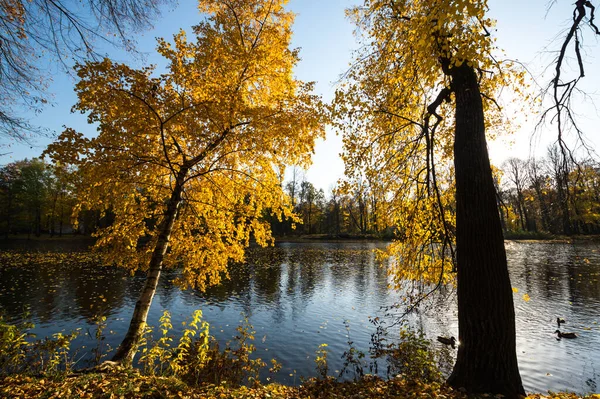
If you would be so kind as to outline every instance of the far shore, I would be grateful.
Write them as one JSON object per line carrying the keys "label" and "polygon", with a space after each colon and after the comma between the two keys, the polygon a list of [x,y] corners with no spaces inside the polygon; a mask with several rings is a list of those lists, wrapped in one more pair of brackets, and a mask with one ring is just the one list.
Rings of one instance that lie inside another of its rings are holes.
{"label": "far shore", "polygon": [[[394,237],[388,235],[384,236],[376,234],[304,234],[300,235],[295,235],[275,236],[275,243],[295,243],[318,242],[360,242],[375,241],[390,242],[394,240]],[[97,238],[88,235],[78,234],[64,234],[60,236],[56,234],[52,237],[49,233],[45,233],[39,236],[23,234],[10,235],[7,239],[4,235],[0,235],[0,250],[12,244],[23,245],[28,242],[43,243],[61,242],[62,243],[72,242],[81,245],[93,245]],[[581,241],[600,242],[600,234],[564,236],[566,235],[555,235],[543,232],[504,232],[504,239],[507,241],[529,241],[552,242],[566,242]]]}

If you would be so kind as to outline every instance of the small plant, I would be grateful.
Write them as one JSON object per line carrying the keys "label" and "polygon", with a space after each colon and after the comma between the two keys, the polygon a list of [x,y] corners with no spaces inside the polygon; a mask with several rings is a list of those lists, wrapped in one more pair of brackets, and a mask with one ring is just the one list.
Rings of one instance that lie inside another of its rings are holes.
{"label": "small plant", "polygon": [[23,361],[23,368],[22,372],[36,374],[57,374],[63,371],[68,372],[71,370],[74,363],[75,353],[71,353],[70,349],[71,343],[79,334],[79,329],[66,334],[60,333],[53,334],[51,338],[47,337],[27,344],[26,351],[26,357]]}
{"label": "small plant", "polygon": [[162,375],[166,373],[169,366],[169,363],[173,356],[171,345],[173,340],[169,333],[172,327],[170,314],[166,309],[159,320],[159,326],[161,333],[159,340],[152,340],[153,327],[145,326],[144,339],[140,344],[142,347],[142,355],[138,362],[143,365],[143,370],[145,374],[154,375]]}
{"label": "small plant", "polygon": [[0,315],[0,374],[3,375],[19,372],[24,360],[26,356],[28,343],[27,344],[26,338],[28,334],[23,326],[12,325],[5,323],[2,317]]}
{"label": "small plant", "polygon": [[106,351],[103,350],[103,343],[105,339],[104,332],[107,325],[106,320],[106,316],[97,316],[92,319],[96,327],[94,335],[96,342],[96,347],[91,349],[94,356],[93,361],[95,365],[99,365],[104,357],[105,358],[110,351],[110,346],[106,345],[108,347]]}
{"label": "small plant", "polygon": [[352,372],[354,373],[354,381],[358,380],[364,376],[365,357],[365,353],[359,350],[354,346],[354,342],[350,338],[350,325],[348,319],[343,322],[347,332],[348,341],[347,342],[349,347],[342,355],[344,362],[342,367],[339,373],[339,377],[341,377],[345,374]]}
{"label": "small plant", "polygon": [[222,351],[217,341],[208,335],[208,325],[202,324],[202,333],[194,340],[187,340],[192,334],[184,335],[181,342],[178,357],[180,364],[185,366],[178,369],[177,376],[182,380],[191,385],[210,384],[220,385],[239,386],[246,382],[253,384],[259,384],[259,371],[267,365],[259,358],[253,360],[251,356],[256,347],[250,342],[254,340],[254,331],[246,318],[243,324],[237,327],[238,334],[234,339],[235,347],[229,341]]}
{"label": "small plant", "polygon": [[206,321],[202,321],[202,314],[201,310],[196,310],[193,315],[192,320],[189,324],[189,327],[185,329],[177,347],[176,347],[173,359],[170,363],[175,375],[185,375],[190,373],[190,368],[204,368],[207,361],[209,349],[209,325]]}
{"label": "small plant", "polygon": [[7,324],[0,316],[0,374],[4,375],[20,373],[31,374],[55,374],[62,371],[70,371],[74,363],[75,354],[71,353],[70,348],[71,343],[79,334],[79,329],[67,334],[60,333],[53,334],[53,336],[31,342],[26,339],[30,337],[36,337],[28,331],[35,326],[31,323],[27,322],[17,325]]}
{"label": "small plant", "polygon": [[400,342],[385,351],[389,365],[387,373],[402,374],[404,378],[410,381],[440,382],[442,378],[434,353],[430,347],[430,341],[427,340],[422,332],[417,333],[409,328],[404,328],[400,330]]}
{"label": "small plant", "polygon": [[327,357],[328,355],[327,344],[324,343],[319,345],[319,347],[316,352],[315,362],[316,366],[317,372],[320,378],[326,379],[328,374],[328,364]]}

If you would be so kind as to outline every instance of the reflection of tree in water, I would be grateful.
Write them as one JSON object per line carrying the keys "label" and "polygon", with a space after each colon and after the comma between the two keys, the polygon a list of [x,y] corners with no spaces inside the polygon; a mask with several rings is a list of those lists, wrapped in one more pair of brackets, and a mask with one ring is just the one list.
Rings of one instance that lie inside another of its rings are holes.
{"label": "reflection of tree in water", "polygon": [[[569,252],[564,245],[543,244],[531,245],[524,243],[522,244],[515,244],[519,261],[525,258],[529,260],[533,265],[533,269],[532,273],[541,297],[548,300],[555,300],[558,295],[562,296],[563,287],[565,283],[565,270],[564,266],[568,263],[570,256]],[[521,262],[515,263],[514,268],[520,268]]]}
{"label": "reflection of tree in water", "polygon": [[[32,298],[37,297],[36,290],[41,289],[42,286],[36,270],[32,268],[16,268],[3,266],[0,270],[2,277],[0,280],[0,309],[3,317],[5,317],[9,320],[20,320],[26,310],[31,308]],[[31,309],[37,313],[38,309]]]}
{"label": "reflection of tree in water", "polygon": [[531,292],[537,287],[540,297],[550,301],[556,301],[558,297],[577,306],[584,305],[591,301],[597,301],[600,296],[599,271],[600,258],[595,248],[596,244],[580,243],[537,243],[533,244],[525,243],[518,243],[513,255],[510,269],[518,271],[518,280],[525,283],[524,290]]}
{"label": "reflection of tree in water", "polygon": [[233,302],[237,304],[241,304],[245,315],[249,315],[251,306],[251,285],[250,268],[247,263],[236,263],[229,266],[229,277],[223,276],[219,284],[210,286],[203,292],[195,290],[186,290],[182,292],[181,296],[185,304],[188,306],[197,308],[199,303],[204,303],[207,305],[215,305],[221,307],[227,306]]}
{"label": "reflection of tree in water", "polygon": [[162,273],[157,289],[156,295],[158,298],[160,306],[164,309],[171,309],[174,302],[174,300],[180,289],[173,281],[181,274],[177,270],[167,269]]}
{"label": "reflection of tree in water", "polygon": [[300,273],[299,286],[301,297],[303,300],[307,300],[313,296],[318,281],[321,281],[323,274],[323,267],[325,260],[324,251],[313,248],[294,248],[290,250],[289,259],[289,264],[295,267],[297,267]]}
{"label": "reflection of tree in water", "polygon": [[124,269],[119,269],[115,267],[97,267],[87,267],[73,270],[71,278],[67,279],[67,287],[68,292],[74,292],[74,302],[78,311],[80,316],[90,319],[98,315],[107,316],[123,305],[125,296],[126,289],[129,285],[129,277]]}
{"label": "reflection of tree in water", "polygon": [[282,248],[266,248],[253,251],[252,256],[248,257],[248,261],[252,274],[253,287],[259,303],[276,304],[280,302],[281,265],[284,258]]}
{"label": "reflection of tree in water", "polygon": [[27,263],[13,267],[3,267],[0,283],[0,303],[4,312],[8,311],[9,317],[16,320],[23,316],[24,309],[31,308],[31,318],[42,323],[58,319],[89,318],[99,314],[105,314],[123,305],[123,292],[127,282],[126,272],[116,268],[102,267],[88,259],[75,257],[68,257],[55,254],[37,254],[41,263]]}
{"label": "reflection of tree in water", "polygon": [[[591,302],[598,302],[600,299],[600,263],[597,254],[598,245],[587,243],[572,246],[572,258],[568,268],[568,277],[570,301],[576,306],[584,308]],[[591,311],[596,312],[597,308]]]}

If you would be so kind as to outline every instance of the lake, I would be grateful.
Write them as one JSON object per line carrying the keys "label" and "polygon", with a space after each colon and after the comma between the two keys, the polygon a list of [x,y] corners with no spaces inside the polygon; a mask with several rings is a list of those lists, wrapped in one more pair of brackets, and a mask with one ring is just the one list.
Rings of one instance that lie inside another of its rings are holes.
{"label": "lake", "polygon": [[[315,376],[315,352],[322,343],[328,343],[330,370],[332,374],[341,369],[343,362],[341,356],[351,340],[357,349],[368,351],[371,335],[376,330],[369,318],[384,317],[382,306],[391,306],[399,300],[399,293],[389,289],[385,261],[382,265],[375,260],[372,250],[387,245],[381,242],[317,242],[313,243],[280,243],[273,249],[251,249],[247,264],[232,267],[230,280],[203,293],[179,290],[172,282],[177,276],[177,271],[163,272],[149,317],[149,325],[158,326],[158,319],[166,308],[171,312],[175,336],[182,330],[182,324],[197,308],[203,311],[203,318],[211,324],[211,333],[222,343],[231,340],[243,319],[247,318],[256,332],[257,355],[267,362],[273,356],[284,366],[274,379],[289,384],[299,384],[301,376]],[[600,376],[600,243],[588,242],[575,243],[506,241],[512,286],[519,291],[514,294],[516,316],[518,361],[525,388],[528,392],[562,391],[566,390],[581,393],[598,392]],[[7,261],[0,265],[0,310],[8,321],[19,322],[25,310],[36,326],[34,331],[39,337],[80,328],[91,335],[95,332],[94,316],[101,314],[107,317],[106,344],[116,347],[123,336],[143,282],[143,275],[130,276],[125,270],[68,262],[70,251],[82,250],[76,244],[60,248],[62,258],[51,266],[30,265],[18,267]],[[412,325],[423,330],[436,348],[442,345],[434,341],[439,334],[458,336],[456,304],[451,288],[441,297],[435,298],[407,319]],[[556,317],[564,318],[567,322],[561,330],[578,332],[580,338],[556,340]],[[25,244],[26,249],[46,251],[55,244]],[[90,347],[96,344],[83,334],[75,345]]]}

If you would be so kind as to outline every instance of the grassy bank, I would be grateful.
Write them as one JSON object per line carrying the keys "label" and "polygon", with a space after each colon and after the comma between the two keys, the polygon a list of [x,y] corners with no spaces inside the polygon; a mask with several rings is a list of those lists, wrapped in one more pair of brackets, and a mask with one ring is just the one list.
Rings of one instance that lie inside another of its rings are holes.
{"label": "grassy bank", "polygon": [[[76,398],[199,398],[213,399],[238,398],[264,398],[281,399],[304,398],[360,398],[364,399],[407,398],[468,398],[464,394],[442,384],[432,383],[409,382],[401,378],[386,380],[368,376],[356,382],[340,382],[333,379],[320,380],[312,379],[297,387],[288,386],[277,384],[259,385],[252,387],[230,387],[225,384],[191,387],[175,378],[144,376],[134,371],[121,370],[105,374],[88,374],[50,378],[44,378],[19,375],[10,376],[0,379],[0,396],[4,398],[63,398],[67,399]],[[532,394],[528,398],[542,398],[546,397],[572,399],[581,397],[574,394],[560,393],[546,395]],[[594,393],[586,398],[600,399],[600,395]]]}
{"label": "grassy bank", "polygon": [[[401,341],[383,353],[395,378],[385,379],[366,374],[360,355],[350,348],[346,353],[346,367],[355,374],[355,381],[342,381],[329,375],[327,344],[322,344],[316,352],[315,364],[318,377],[305,380],[298,386],[260,383],[259,370],[266,368],[266,363],[252,357],[254,332],[249,325],[240,325],[235,343],[220,348],[208,335],[207,325],[201,319],[201,312],[194,313],[194,320],[184,332],[178,343],[169,336],[170,320],[167,312],[161,319],[162,335],[153,339],[147,337],[145,346],[140,351],[140,368],[113,368],[107,372],[87,372],[94,369],[74,371],[74,363],[68,349],[75,333],[27,342],[25,330],[0,321],[0,398],[72,399],[79,398],[186,398],[193,399],[260,398],[281,399],[304,398],[360,399],[411,398],[437,398],[452,399],[467,398],[466,394],[445,385],[438,364],[438,358],[425,338],[408,330],[401,334]],[[545,397],[572,399],[582,397],[571,393],[561,393],[546,395],[533,394],[528,397],[534,399]],[[273,360],[269,373],[276,373],[281,366]],[[600,394],[591,394],[587,398],[600,399]],[[478,397],[493,397],[487,394]],[[104,357],[101,353],[98,362]]]}

